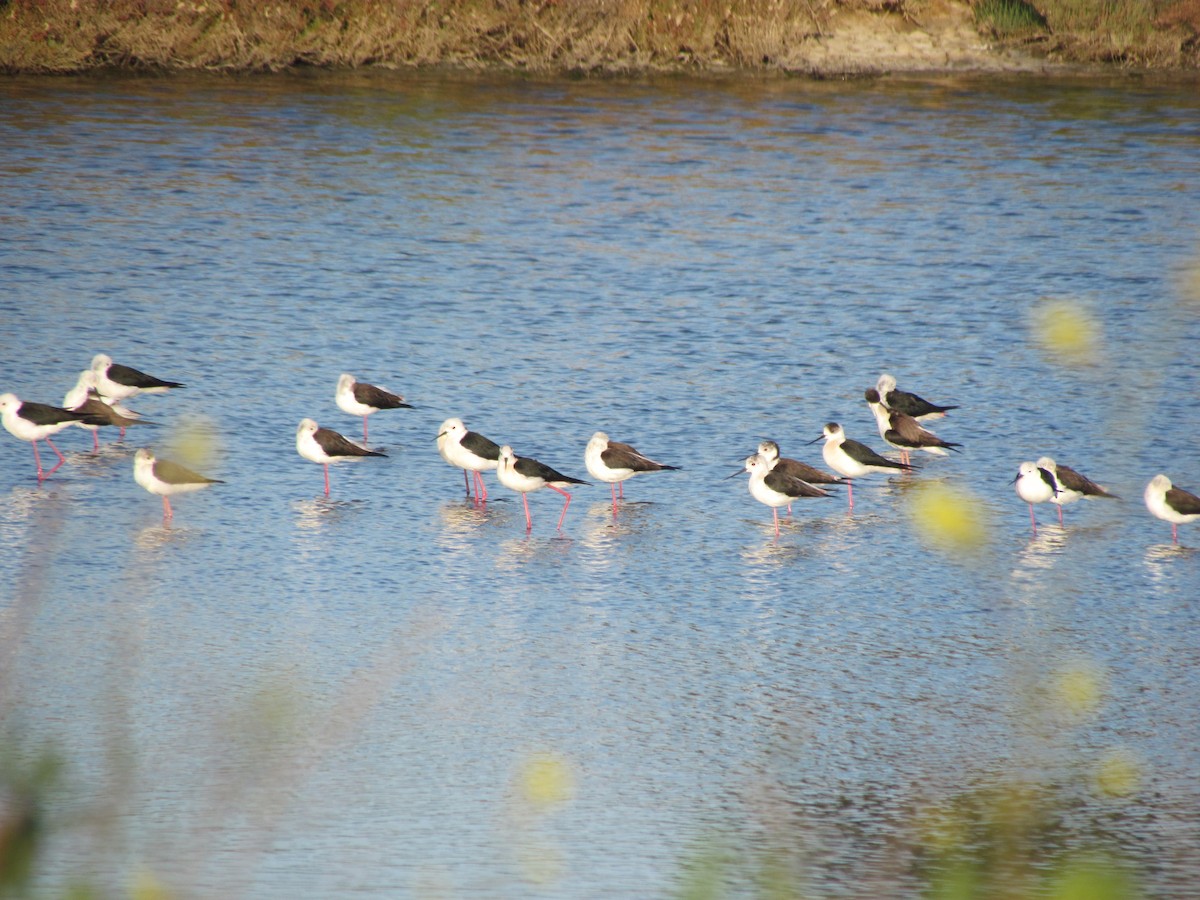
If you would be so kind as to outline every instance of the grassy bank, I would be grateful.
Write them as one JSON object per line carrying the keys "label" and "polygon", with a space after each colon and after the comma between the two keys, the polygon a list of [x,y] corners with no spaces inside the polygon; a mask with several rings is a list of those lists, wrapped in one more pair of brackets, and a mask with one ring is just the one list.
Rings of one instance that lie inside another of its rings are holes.
{"label": "grassy bank", "polygon": [[9,72],[75,72],[104,67],[180,69],[274,70],[296,65],[416,67],[442,65],[541,72],[598,73],[732,69],[789,71],[831,75],[904,69],[1003,68],[1018,56],[1066,62],[1100,62],[1163,68],[1200,67],[1200,0],[883,0],[276,0],[10,0],[0,3],[0,69]]}

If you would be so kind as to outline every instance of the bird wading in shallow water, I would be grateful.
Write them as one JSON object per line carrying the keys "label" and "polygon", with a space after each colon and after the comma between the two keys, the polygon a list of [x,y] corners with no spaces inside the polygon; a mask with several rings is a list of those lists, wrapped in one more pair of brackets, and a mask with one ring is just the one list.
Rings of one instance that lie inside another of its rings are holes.
{"label": "bird wading in shallow water", "polygon": [[332,430],[319,427],[315,420],[306,417],[299,424],[296,434],[296,450],[303,458],[323,465],[325,474],[324,493],[328,497],[330,493],[329,474],[329,464],[366,457],[387,457],[384,453],[369,450],[350,441],[340,434]]}
{"label": "bird wading in shallow water", "polygon": [[150,493],[161,496],[165,521],[173,519],[173,511],[168,497],[178,494],[196,491],[214,484],[223,483],[220,479],[208,478],[170,460],[158,460],[150,450],[142,448],[136,451],[134,459],[134,478],[137,483]]}
{"label": "bird wading in shallow water", "polygon": [[1171,480],[1164,474],[1158,474],[1148,484],[1144,492],[1144,501],[1151,514],[1158,518],[1171,523],[1173,543],[1178,543],[1177,526],[1195,521],[1200,517],[1200,497],[1183,489],[1174,487]]}
{"label": "bird wading in shallow water", "polygon": [[957,450],[962,445],[945,441],[927,429],[923,428],[916,418],[884,405],[877,390],[869,388],[865,393],[865,398],[876,420],[881,437],[890,445],[901,451],[901,463],[910,463],[909,452],[913,450],[923,451],[935,455],[947,455],[947,450]]}
{"label": "bird wading in shallow water", "polygon": [[[14,393],[4,393],[0,398],[0,419],[5,429],[19,439],[32,443],[37,476],[39,483],[57,471],[65,461],[65,457],[49,438],[68,427],[79,424],[103,425],[105,421],[94,415],[45,404],[21,401]],[[37,446],[38,440],[46,442],[58,457],[58,463],[48,471],[43,471]]]}
{"label": "bird wading in shallow water", "polygon": [[589,473],[598,480],[610,484],[614,516],[617,508],[617,485],[621,486],[620,498],[623,499],[623,482],[637,474],[658,471],[677,471],[677,467],[656,462],[642,454],[629,444],[612,441],[606,433],[598,431],[592,436],[585,450],[585,464]]}
{"label": "bird wading in shallow water", "polygon": [[1056,497],[1059,491],[1057,482],[1052,472],[1030,461],[1019,464],[1018,472],[1013,481],[1017,495],[1029,505],[1032,529],[1035,536],[1037,531],[1034,505],[1051,501]]}
{"label": "bird wading in shallow water", "polygon": [[1049,501],[1057,505],[1059,525],[1063,525],[1063,516],[1062,507],[1085,498],[1097,498],[1120,499],[1072,468],[1056,464],[1054,458],[1042,457],[1035,462],[1039,468],[1047,470],[1053,475],[1058,492]]}
{"label": "bird wading in shallow water", "polygon": [[832,421],[824,426],[822,435],[810,442],[826,441],[821,453],[827,465],[846,480],[849,499],[849,509],[853,511],[853,479],[873,473],[907,472],[913,469],[911,465],[887,459],[860,442],[847,438],[841,425]]}
{"label": "bird wading in shallow water", "polygon": [[477,503],[486,502],[488,496],[481,472],[495,470],[498,464],[500,449],[499,445],[480,434],[469,430],[460,418],[448,418],[441,424],[437,436],[437,445],[439,453],[448,464],[463,469],[467,497],[471,497],[470,471],[475,479]]}
{"label": "bird wading in shallow water", "polygon": [[402,396],[394,394],[383,388],[357,381],[352,375],[343,373],[339,378],[335,393],[335,400],[339,408],[350,415],[362,417],[364,444],[368,439],[368,416],[385,409],[412,408]]}
{"label": "bird wading in shallow water", "polygon": [[511,447],[506,445],[500,448],[497,469],[497,477],[501,484],[521,494],[527,523],[527,533],[533,527],[527,499],[528,493],[547,487],[559,493],[566,498],[556,527],[560,531],[572,496],[563,488],[575,484],[588,484],[588,482],[565,475],[534,459],[516,456]]}
{"label": "bird wading in shallow water", "polygon": [[779,537],[778,507],[789,506],[795,500],[805,498],[828,497],[828,492],[809,483],[772,468],[769,462],[760,453],[746,457],[743,468],[727,477],[732,478],[746,472],[750,474],[749,491],[756,500],[772,508],[775,534]]}

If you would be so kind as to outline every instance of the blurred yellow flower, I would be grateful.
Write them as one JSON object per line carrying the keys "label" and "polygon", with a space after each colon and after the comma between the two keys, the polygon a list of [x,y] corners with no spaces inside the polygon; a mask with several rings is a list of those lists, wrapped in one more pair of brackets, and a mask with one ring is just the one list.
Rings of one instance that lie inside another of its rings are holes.
{"label": "blurred yellow flower", "polygon": [[1055,361],[1075,365],[1089,364],[1098,361],[1102,348],[1102,330],[1092,315],[1078,302],[1066,300],[1045,300],[1034,312],[1031,326],[1036,339],[1046,353]]}
{"label": "blurred yellow flower", "polygon": [[909,515],[917,531],[925,541],[946,552],[960,553],[978,550],[987,541],[987,530],[979,512],[981,508],[979,500],[966,491],[948,486],[940,482],[927,482],[915,487],[909,505]]}
{"label": "blurred yellow flower", "polygon": [[526,760],[522,766],[519,778],[519,782],[522,795],[530,804],[541,807],[549,807],[569,800],[573,793],[573,775],[569,764],[558,755],[549,753],[536,753]]}

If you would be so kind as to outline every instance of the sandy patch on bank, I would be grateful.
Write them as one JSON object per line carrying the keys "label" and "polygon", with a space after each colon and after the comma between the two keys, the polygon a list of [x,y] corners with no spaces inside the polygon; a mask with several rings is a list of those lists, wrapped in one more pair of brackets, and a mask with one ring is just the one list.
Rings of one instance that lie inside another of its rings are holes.
{"label": "sandy patch on bank", "polygon": [[834,10],[826,27],[816,36],[795,47],[783,63],[786,68],[827,75],[868,74],[880,72],[970,70],[1015,71],[1044,69],[1049,63],[1024,54],[992,47],[976,30],[970,8],[962,3],[945,0],[932,0],[920,5],[918,14],[908,15],[885,9],[882,3],[877,10]]}

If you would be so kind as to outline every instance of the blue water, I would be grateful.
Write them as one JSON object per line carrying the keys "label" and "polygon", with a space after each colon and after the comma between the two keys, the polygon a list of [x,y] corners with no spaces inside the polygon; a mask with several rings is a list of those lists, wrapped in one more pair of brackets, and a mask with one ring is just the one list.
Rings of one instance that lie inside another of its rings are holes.
{"label": "blue water", "polygon": [[[0,434],[0,712],[5,753],[21,761],[50,748],[65,764],[46,801],[50,823],[36,882],[50,893],[78,880],[115,894],[146,880],[203,896],[664,896],[683,884],[688,862],[714,843],[754,855],[785,845],[811,896],[899,896],[920,890],[913,854],[926,811],[1006,777],[1062,786],[1087,846],[1098,823],[1150,894],[1174,897],[1197,882],[1200,533],[1184,525],[1180,547],[1139,498],[1155,472],[1200,492],[1196,343],[1200,333],[1200,98],[1189,84],[1094,79],[531,81],[444,76],[319,73],[256,77],[6,79],[0,86],[0,390],[57,404],[96,352],[188,387],[127,404],[156,421],[93,453],[84,431],[58,435],[69,462],[39,486],[28,445]],[[961,406],[936,428],[964,452],[922,461],[917,476],[860,480],[850,515],[844,497],[800,502],[781,532],[733,473],[763,437],[817,466],[825,421],[883,451],[862,393],[885,370],[929,399]],[[588,437],[598,429],[682,470],[634,478],[614,519],[606,485],[577,488],[560,532],[558,494],[531,494],[531,534],[518,497],[487,476],[492,501],[477,509],[434,445],[447,416],[578,478]],[[332,403],[341,371],[403,393],[416,408],[372,416],[371,445],[389,456],[334,468],[327,500],[320,469],[295,454],[294,429],[303,416],[359,439],[362,425]],[[1038,512],[1038,534],[1009,484],[1020,461],[1048,454],[1123,497]],[[910,514],[914,488],[932,481],[963,491],[987,538],[981,549],[947,552],[927,542]],[[167,455],[207,448],[194,464],[226,483],[176,500],[174,521],[132,479],[132,451],[147,444]],[[1058,301],[1090,318],[1101,335],[1083,365],[1036,338],[1037,311]],[[1112,754],[1135,762],[1129,791],[1094,791],[1092,772]],[[1082,711],[1054,698],[1070,672],[1095,690]],[[539,760],[559,787],[538,801]]]}

